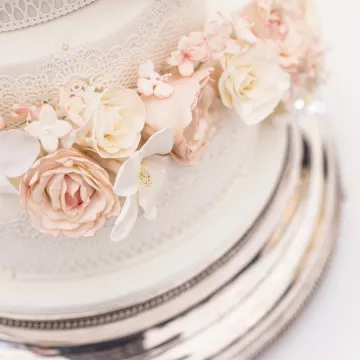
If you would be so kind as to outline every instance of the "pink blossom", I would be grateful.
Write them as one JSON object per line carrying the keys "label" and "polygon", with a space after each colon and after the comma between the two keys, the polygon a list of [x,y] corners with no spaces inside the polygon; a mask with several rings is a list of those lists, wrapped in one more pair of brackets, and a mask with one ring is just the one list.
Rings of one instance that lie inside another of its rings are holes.
{"label": "pink blossom", "polygon": [[154,95],[160,98],[166,98],[171,96],[173,90],[171,86],[167,82],[170,74],[160,75],[156,72],[153,62],[149,60],[139,65],[139,78],[137,88],[138,92],[143,95],[147,96]]}
{"label": "pink blossom", "polygon": [[202,33],[200,32],[191,32],[188,36],[184,36],[180,39],[177,50],[172,52],[169,57],[167,61],[169,65],[173,66],[177,66],[180,73],[183,76],[190,77],[194,72],[195,68],[195,64],[199,62],[203,62],[207,60],[209,56],[209,51],[208,46]]}
{"label": "pink blossom", "polygon": [[313,53],[313,49],[318,47],[318,35],[313,25],[309,19],[309,10],[305,1],[297,1],[279,2],[275,1],[253,0],[240,11],[238,15],[246,18],[252,25],[252,32],[259,38],[263,40],[274,40],[278,46],[281,64],[284,70],[290,73],[303,73],[306,66],[311,61],[308,57]]}
{"label": "pink blossom", "polygon": [[248,49],[249,45],[253,45],[256,44],[257,40],[256,36],[251,32],[250,25],[246,19],[233,13],[232,19],[227,19],[226,17],[219,13],[219,19],[210,22],[205,30],[205,35],[206,41],[210,50],[212,60],[220,60],[223,56],[228,54],[232,55],[241,53]]}
{"label": "pink blossom", "polygon": [[70,237],[92,236],[105,225],[107,219],[118,214],[120,210],[120,203],[118,198],[114,193],[108,174],[96,163],[77,150],[62,149],[54,153],[42,158],[36,162],[24,176],[20,184],[20,196],[22,204],[29,214],[33,224],[40,232],[54,236],[63,235]]}
{"label": "pink blossom", "polygon": [[12,110],[11,121],[18,122],[18,123],[35,120],[38,118],[39,112],[39,108],[34,107],[26,105],[27,104],[17,104],[13,106]]}

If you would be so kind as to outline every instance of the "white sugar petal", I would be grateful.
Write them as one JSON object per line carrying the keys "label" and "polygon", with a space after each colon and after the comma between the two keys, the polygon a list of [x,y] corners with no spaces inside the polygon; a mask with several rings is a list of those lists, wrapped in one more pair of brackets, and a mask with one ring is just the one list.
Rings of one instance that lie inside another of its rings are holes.
{"label": "white sugar petal", "polygon": [[141,182],[139,189],[139,203],[140,207],[144,210],[144,217],[150,220],[156,218],[157,214],[157,206],[158,200],[163,190],[166,179],[166,172],[163,163],[164,159],[159,156],[154,156],[147,159],[143,161],[143,169],[146,173],[144,178],[148,180],[147,182]]}
{"label": "white sugar petal", "polygon": [[25,128],[26,133],[27,133],[32,136],[38,138],[42,137],[45,133],[45,131],[44,126],[43,128],[38,120],[27,125]]}
{"label": "white sugar petal", "polygon": [[59,141],[57,137],[56,136],[48,135],[47,136],[43,136],[40,140],[43,147],[46,152],[51,153],[55,152],[58,148],[59,144]]}
{"label": "white sugar petal", "polygon": [[170,55],[167,60],[167,63],[171,66],[177,66],[181,64],[184,58],[182,52],[180,51],[173,51]]}
{"label": "white sugar petal", "polygon": [[13,178],[23,175],[34,163],[40,152],[40,145],[38,140],[23,131],[17,130],[10,130],[8,131],[0,132],[0,173],[8,177]]}
{"label": "white sugar petal", "polygon": [[64,85],[60,86],[60,97],[59,102],[60,106],[63,106],[67,104],[70,100],[70,93],[68,89],[64,86],[62,86]]}
{"label": "white sugar petal", "polygon": [[142,78],[141,77],[138,81],[137,87],[137,91],[141,94],[148,96],[152,95],[154,91],[153,90],[153,85],[154,85],[153,81],[148,79]]}
{"label": "white sugar petal", "polygon": [[130,233],[134,226],[138,217],[139,206],[137,200],[137,195],[133,195],[126,198],[125,202],[117,219],[112,230],[111,237],[112,241],[117,242],[124,240]]}
{"label": "white sugar petal", "polygon": [[179,64],[178,68],[181,75],[185,77],[190,77],[194,72],[194,63],[190,60],[185,59],[181,64]]}
{"label": "white sugar petal", "polygon": [[148,60],[139,65],[139,76],[140,78],[144,78],[151,77],[154,73],[155,69],[154,64],[151,60]]}
{"label": "white sugar petal", "polygon": [[72,111],[76,113],[80,113],[84,108],[85,107],[85,103],[83,98],[79,96],[72,96],[69,103],[71,110]]}
{"label": "white sugar petal", "polygon": [[138,152],[132,156],[121,166],[116,178],[114,186],[114,191],[118,196],[122,196],[126,197],[137,193],[139,184],[139,177],[141,169],[142,158]]}
{"label": "white sugar petal", "polygon": [[204,40],[203,36],[201,32],[191,32],[188,36],[188,42],[192,45],[194,46],[202,43]]}
{"label": "white sugar petal", "polygon": [[145,144],[139,151],[141,153],[141,157],[144,158],[154,155],[158,154],[163,155],[170,153],[173,147],[174,142],[174,138],[173,129],[165,128],[152,135]]}
{"label": "white sugar petal", "polygon": [[52,133],[58,138],[62,138],[68,135],[69,135],[72,130],[72,126],[67,122],[63,120],[58,120],[54,125],[52,128]]}
{"label": "white sugar petal", "polygon": [[257,43],[257,39],[255,35],[253,34],[249,28],[244,28],[243,30],[242,28],[241,39],[248,43],[253,45]]}
{"label": "white sugar petal", "polygon": [[76,139],[76,133],[74,132],[69,133],[66,137],[62,138],[60,142],[62,147],[64,147],[66,149],[71,149]]}
{"label": "white sugar petal", "polygon": [[171,96],[173,92],[173,87],[169,84],[164,83],[160,82],[155,88],[154,95],[162,99],[167,98]]}
{"label": "white sugar petal", "polygon": [[40,111],[39,117],[40,123],[43,126],[55,125],[55,124],[57,120],[57,115],[55,111],[50,105],[46,104],[44,105],[43,105]]}

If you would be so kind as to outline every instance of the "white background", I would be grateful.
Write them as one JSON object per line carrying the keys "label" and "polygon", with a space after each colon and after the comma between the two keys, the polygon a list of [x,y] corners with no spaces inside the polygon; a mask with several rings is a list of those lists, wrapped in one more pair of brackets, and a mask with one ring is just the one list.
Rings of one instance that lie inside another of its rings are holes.
{"label": "white background", "polygon": [[[331,116],[342,169],[344,190],[347,198],[344,207],[341,234],[336,252],[324,282],[306,310],[280,340],[264,355],[263,360],[360,360],[360,354],[360,162],[360,6],[359,0],[317,0],[321,20],[326,41],[330,48],[327,59],[330,76],[329,82],[323,93]],[[209,0],[211,8],[226,10],[239,4],[242,0]]]}

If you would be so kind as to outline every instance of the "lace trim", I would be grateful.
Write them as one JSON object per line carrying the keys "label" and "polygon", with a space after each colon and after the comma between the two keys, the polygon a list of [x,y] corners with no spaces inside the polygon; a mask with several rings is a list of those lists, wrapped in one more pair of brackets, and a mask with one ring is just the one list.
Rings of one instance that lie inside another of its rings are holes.
{"label": "lace trim", "polygon": [[0,0],[0,33],[3,32],[15,30],[31,26],[49,21],[77,10],[95,1],[96,0],[9,0]]}
{"label": "lace trim", "polygon": [[[115,86],[134,87],[137,80],[138,64],[150,58],[156,64],[163,64],[170,51],[177,47],[178,40],[183,34],[193,30],[198,30],[203,24],[205,13],[198,12],[198,5],[203,3],[202,0],[157,0],[149,7],[137,22],[131,36],[127,36],[128,32],[118,40],[118,45],[106,52],[98,48],[83,47],[79,48],[71,48],[66,51],[51,56],[41,65],[34,74],[25,74],[17,78],[0,75],[0,114],[9,119],[14,104],[21,104],[38,105],[45,102],[52,104],[56,104],[59,98],[59,89],[62,84],[72,89],[91,85],[101,88]],[[10,129],[22,125],[14,122],[8,124]]]}

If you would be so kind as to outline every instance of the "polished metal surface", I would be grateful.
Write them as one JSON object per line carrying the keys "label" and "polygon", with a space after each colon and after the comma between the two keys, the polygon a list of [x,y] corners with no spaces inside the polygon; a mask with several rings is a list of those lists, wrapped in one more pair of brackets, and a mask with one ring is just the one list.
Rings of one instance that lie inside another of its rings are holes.
{"label": "polished metal surface", "polygon": [[[321,280],[334,247],[340,214],[341,200],[339,173],[334,145],[329,134],[321,103],[314,103],[306,109],[292,115],[289,124],[289,143],[281,177],[271,199],[251,228],[230,250],[195,278],[170,290],[167,294],[160,294],[162,301],[149,300],[148,304],[134,304],[134,308],[141,310],[142,316],[156,318],[157,311],[164,311],[168,315],[166,320],[129,337],[118,339],[116,335],[125,326],[128,318],[139,316],[139,312],[127,308],[86,318],[33,321],[26,319],[0,319],[0,339],[6,341],[6,348],[0,347],[0,360],[28,360],[25,356],[29,353],[29,360],[55,355],[58,359],[81,360],[124,360],[155,359],[160,360],[253,359],[266,350],[302,311]],[[199,298],[197,305],[180,313],[176,311],[176,302],[188,293]],[[216,290],[205,297],[201,296],[208,281],[216,285]],[[95,338],[100,334],[110,341],[94,344],[88,344],[88,338]],[[84,346],[73,346],[73,336],[79,336]],[[34,341],[29,345],[30,332],[32,340],[38,335],[39,341]]]}

